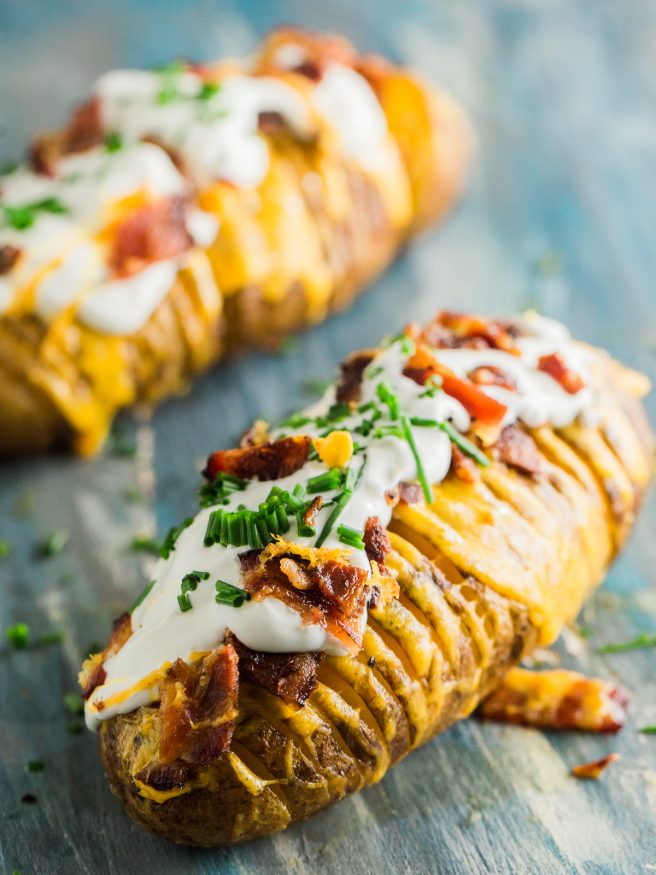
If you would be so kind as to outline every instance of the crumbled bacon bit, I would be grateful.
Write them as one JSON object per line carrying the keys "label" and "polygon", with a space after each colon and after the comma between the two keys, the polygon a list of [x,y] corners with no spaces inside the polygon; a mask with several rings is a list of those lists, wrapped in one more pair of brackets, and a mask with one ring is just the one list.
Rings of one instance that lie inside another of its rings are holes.
{"label": "crumbled bacon bit", "polygon": [[375,561],[380,565],[384,564],[386,556],[392,549],[388,533],[379,518],[375,516],[371,516],[367,518],[364,529],[364,541],[366,553],[370,561]]}
{"label": "crumbled bacon bit", "polygon": [[532,437],[516,425],[510,425],[503,429],[495,445],[498,458],[506,464],[515,468],[524,474],[537,474],[541,468],[541,461],[539,451]]}
{"label": "crumbled bacon bit", "polygon": [[423,501],[423,492],[420,484],[401,481],[398,485],[399,495],[400,501],[410,505],[420,503]]}
{"label": "crumbled bacon bit", "polygon": [[535,671],[514,667],[506,676],[503,683],[485,700],[480,709],[481,716],[486,719],[550,729],[581,730],[593,732],[618,732],[626,723],[629,694],[622,688],[599,679],[586,677],[580,673],[558,669]]}
{"label": "crumbled bacon bit", "polygon": [[135,211],[117,228],[109,258],[110,267],[117,276],[126,276],[136,273],[152,262],[181,255],[192,246],[193,241],[187,229],[184,197],[174,196],[143,207]]}
{"label": "crumbled bacon bit", "polygon": [[368,365],[374,360],[376,353],[372,351],[362,351],[349,356],[340,366],[340,377],[336,389],[336,402],[353,403],[360,401],[360,393],[363,374]]}
{"label": "crumbled bacon bit", "polygon": [[103,142],[104,137],[99,98],[92,99],[78,107],[74,113],[69,124],[64,132],[63,153],[67,154],[85,151]]}
{"label": "crumbled bacon bit", "polygon": [[239,658],[239,668],[240,680],[256,684],[290,704],[303,705],[317,686],[317,669],[324,655],[322,652],[293,653],[265,653],[249,649],[234,636],[229,634],[228,639],[235,648]]}
{"label": "crumbled bacon bit", "polygon": [[364,570],[333,559],[319,560],[314,563],[295,555],[271,555],[271,550],[262,552],[257,568],[251,570],[242,563],[242,575],[245,589],[257,600],[271,596],[279,599],[298,612],[305,622],[323,626],[342,642],[350,651],[356,651],[361,647],[362,641],[360,622],[369,587],[367,574]]}
{"label": "crumbled bacon bit", "polygon": [[483,385],[488,386],[492,385],[501,387],[511,391],[517,391],[517,386],[514,380],[502,369],[496,366],[480,366],[472,370],[468,375],[468,379],[478,385]]}
{"label": "crumbled bacon bit", "polygon": [[166,764],[181,760],[192,765],[206,766],[213,762],[228,749],[234,728],[234,720],[237,714],[238,676],[238,659],[236,651],[230,643],[218,648],[198,662],[190,665],[178,658],[168,670],[160,686],[160,702],[159,711],[161,730],[158,753],[160,762]]}
{"label": "crumbled bacon bit", "polygon": [[192,776],[194,770],[187,764],[179,761],[170,764],[150,763],[134,775],[135,779],[155,790],[164,792],[176,789],[181,789]]}
{"label": "crumbled bacon bit", "polygon": [[203,475],[210,481],[222,472],[247,479],[257,479],[263,481],[273,480],[288,476],[299,470],[306,463],[310,449],[311,441],[310,436],[292,436],[275,441],[245,448],[218,451],[209,456]]}
{"label": "crumbled bacon bit", "polygon": [[258,114],[258,128],[261,132],[270,136],[274,136],[288,129],[287,122],[281,113],[273,111],[263,111]]}
{"label": "crumbled bacon bit", "polygon": [[312,501],[305,512],[303,519],[305,525],[315,527],[318,513],[323,505],[323,495],[317,495]]}
{"label": "crumbled bacon bit", "polygon": [[0,245],[0,276],[1,276],[7,273],[12,269],[18,258],[21,251],[18,247],[9,244]]}
{"label": "crumbled bacon bit", "polygon": [[111,656],[119,652],[132,633],[131,616],[129,612],[125,612],[112,622],[112,630],[106,646],[101,653],[95,654],[84,662],[80,678],[82,689],[82,699],[88,699],[97,687],[103,684],[106,678],[106,672],[103,666],[104,662]]}
{"label": "crumbled bacon bit", "polygon": [[514,341],[518,334],[517,326],[507,321],[489,319],[483,316],[463,314],[442,310],[429,325],[422,329],[415,329],[416,338],[435,348],[465,348],[482,349],[491,348],[498,349],[514,354],[518,354],[518,350]]}
{"label": "crumbled bacon bit", "polygon": [[621,755],[618,753],[612,753],[600,759],[582,764],[574,765],[571,771],[573,776],[583,779],[599,780],[607,767],[612,763],[621,760]]}
{"label": "crumbled bacon bit", "polygon": [[564,390],[569,394],[576,394],[583,389],[585,385],[581,377],[569,368],[562,356],[558,353],[553,353],[539,357],[538,362],[538,369],[546,373],[559,383]]}
{"label": "crumbled bacon bit", "polygon": [[451,469],[456,477],[462,481],[470,484],[475,482],[477,477],[477,472],[476,465],[471,458],[461,451],[458,446],[452,443],[451,450]]}

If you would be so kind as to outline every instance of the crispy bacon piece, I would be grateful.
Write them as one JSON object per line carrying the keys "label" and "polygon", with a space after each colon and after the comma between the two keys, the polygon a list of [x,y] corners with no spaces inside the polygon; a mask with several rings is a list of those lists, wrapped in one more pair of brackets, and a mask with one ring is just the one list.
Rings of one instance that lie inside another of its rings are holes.
{"label": "crispy bacon piece", "polygon": [[425,384],[432,375],[441,378],[443,391],[460,401],[472,418],[484,424],[493,425],[500,423],[503,419],[507,409],[504,405],[487,395],[470,382],[458,377],[448,368],[437,360],[426,345],[418,345],[415,353],[408,361],[403,374],[421,385]]}
{"label": "crispy bacon piece", "polygon": [[65,155],[85,151],[103,142],[104,136],[100,112],[100,104],[98,98],[93,98],[77,108],[72,117],[67,128],[60,134],[45,134],[36,138],[29,147],[28,156],[29,162],[33,170],[38,173],[49,176],[54,176],[58,159]]}
{"label": "crispy bacon piece", "polygon": [[340,377],[336,389],[336,402],[359,402],[363,374],[368,365],[373,361],[376,355],[374,351],[365,350],[354,354],[340,364]]}
{"label": "crispy bacon piece", "polygon": [[421,486],[419,483],[412,483],[401,481],[398,485],[400,502],[401,500],[407,504],[416,504],[423,501],[423,494]]}
{"label": "crispy bacon piece", "polygon": [[317,686],[317,669],[324,655],[322,652],[295,653],[265,653],[249,649],[233,635],[229,635],[228,639],[238,653],[240,680],[251,682],[282,698],[287,703],[302,706]]}
{"label": "crispy bacon piece", "polygon": [[510,425],[503,429],[496,443],[495,447],[500,460],[526,474],[537,474],[541,468],[540,453],[532,437],[516,425]]}
{"label": "crispy bacon piece", "polygon": [[206,766],[213,762],[228,749],[234,728],[234,720],[237,714],[238,676],[238,657],[234,647],[229,644],[218,648],[192,666],[179,659],[169,668],[160,686],[160,700],[159,713],[161,724],[161,731],[158,754],[161,763],[170,764],[179,760],[191,765]]}
{"label": "crispy bacon piece", "polygon": [[479,315],[463,314],[450,311],[440,311],[432,322],[424,328],[414,325],[408,326],[406,332],[417,340],[436,348],[468,348],[481,349],[490,348],[499,349],[515,355],[519,352],[514,341],[519,333],[517,326],[510,322],[490,319]]}
{"label": "crispy bacon piece", "polygon": [[303,518],[304,523],[308,526],[315,526],[318,513],[323,505],[323,495],[317,495],[312,501],[305,512]]}
{"label": "crispy bacon piece", "polygon": [[365,550],[370,561],[374,561],[383,566],[387,555],[391,550],[391,544],[388,533],[379,518],[375,516],[370,516],[366,521],[364,529],[364,538]]}
{"label": "crispy bacon piece", "polygon": [[611,763],[621,760],[621,755],[618,753],[611,753],[602,758],[586,763],[573,766],[571,771],[572,775],[578,778],[586,779],[599,780],[605,770]]}
{"label": "crispy bacon piece", "polygon": [[104,662],[111,656],[119,652],[132,633],[130,612],[125,612],[113,621],[111,633],[106,646],[102,652],[93,655],[84,662],[80,678],[82,689],[82,698],[87,700],[96,688],[104,683],[106,676],[106,672],[104,668]]}
{"label": "crispy bacon piece", "polygon": [[492,385],[501,387],[511,391],[517,391],[517,386],[514,380],[502,369],[496,366],[480,366],[476,368],[468,374],[468,379],[477,385],[483,385],[488,386]]}
{"label": "crispy bacon piece", "polygon": [[152,262],[181,255],[191,247],[193,242],[186,226],[185,202],[183,197],[174,196],[143,207],[135,211],[117,228],[109,258],[109,265],[117,276],[126,276],[136,273]]}
{"label": "crispy bacon piece", "polygon": [[538,369],[546,373],[559,383],[564,390],[569,394],[576,394],[583,389],[585,385],[581,377],[569,368],[562,356],[558,353],[553,353],[539,357],[538,362]]}
{"label": "crispy bacon piece", "polygon": [[21,250],[17,247],[9,244],[0,245],[0,276],[1,276],[7,273],[12,269],[20,254]]}
{"label": "crispy bacon piece", "polygon": [[334,559],[320,560],[313,564],[307,559],[293,555],[276,555],[269,558],[266,549],[261,555],[257,567],[251,568],[251,561],[245,560],[241,562],[244,587],[257,601],[268,597],[277,598],[299,613],[304,622],[323,626],[352,652],[357,652],[362,646],[361,618],[369,592],[368,578],[365,571]]}
{"label": "crispy bacon piece", "polygon": [[618,732],[627,720],[628,694],[623,688],[599,679],[589,678],[576,672],[557,669],[542,671],[532,671],[520,668],[512,668],[503,682],[482,704],[479,714],[486,719],[551,729],[571,729],[595,732]]}
{"label": "crispy bacon piece", "polygon": [[142,783],[158,791],[169,791],[183,786],[193,776],[193,770],[188,764],[178,761],[170,764],[150,763],[135,774],[135,778]]}
{"label": "crispy bacon piece", "polygon": [[454,444],[451,445],[451,469],[457,478],[467,483],[474,483],[477,476],[477,472],[476,465],[471,458],[464,453]]}
{"label": "crispy bacon piece", "polygon": [[265,481],[277,479],[291,475],[301,468],[306,463],[312,442],[309,436],[291,436],[276,441],[245,448],[218,451],[209,456],[206,468],[203,473],[208,480],[212,480],[221,472],[244,478]]}

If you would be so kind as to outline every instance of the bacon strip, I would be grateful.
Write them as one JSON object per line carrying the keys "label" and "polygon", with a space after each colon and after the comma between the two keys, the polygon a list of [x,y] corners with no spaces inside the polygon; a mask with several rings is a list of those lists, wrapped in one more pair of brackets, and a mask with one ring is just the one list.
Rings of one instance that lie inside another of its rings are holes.
{"label": "bacon strip", "polygon": [[392,549],[388,533],[379,518],[375,516],[370,516],[366,521],[364,529],[364,538],[365,550],[370,561],[375,561],[380,565],[384,564],[386,556]]}
{"label": "bacon strip", "polygon": [[472,348],[476,349],[495,348],[514,354],[519,352],[514,342],[519,333],[517,326],[510,322],[490,319],[479,315],[465,314],[448,311],[440,311],[432,322],[424,328],[412,326],[405,330],[417,339],[435,348]]}
{"label": "bacon strip", "polygon": [[536,672],[520,668],[512,668],[503,682],[483,703],[479,714],[485,719],[550,729],[582,730],[592,732],[617,732],[623,727],[627,719],[628,693],[622,688],[599,679],[588,678],[576,672],[556,669]]}
{"label": "bacon strip", "polygon": [[324,655],[322,652],[295,653],[266,653],[252,650],[239,641],[235,636],[230,634],[228,639],[238,653],[240,680],[251,682],[282,698],[287,703],[302,706],[317,686],[317,669]]}
{"label": "bacon strip", "polygon": [[500,460],[526,474],[536,474],[540,471],[541,463],[539,451],[532,437],[516,425],[512,425],[504,428],[496,443],[495,447]]}
{"label": "bacon strip", "polygon": [[132,634],[131,617],[130,612],[125,612],[113,621],[111,633],[106,646],[102,652],[92,655],[84,662],[80,678],[80,682],[82,686],[82,698],[87,700],[98,686],[102,685],[106,678],[106,672],[104,668],[104,662],[111,656],[119,651]]}
{"label": "bacon strip", "polygon": [[547,355],[541,356],[538,361],[538,369],[546,373],[559,383],[564,390],[569,394],[576,394],[583,389],[585,385],[580,376],[570,369],[561,355],[557,353],[553,353]]}
{"label": "bacon strip", "polygon": [[292,436],[272,442],[264,443],[256,446],[237,449],[218,451],[209,456],[203,475],[210,481],[222,472],[247,479],[255,479],[266,481],[277,479],[291,475],[301,468],[306,462],[310,451],[311,441],[309,436]]}
{"label": "bacon strip", "polygon": [[360,400],[362,378],[366,368],[375,359],[376,352],[367,350],[352,355],[340,364],[340,377],[336,389],[336,402],[356,402]]}
{"label": "bacon strip", "polygon": [[234,720],[237,714],[238,676],[238,657],[234,647],[228,644],[217,649],[197,663],[190,665],[179,659],[169,668],[160,686],[160,700],[159,713],[161,724],[161,733],[158,753],[160,763],[169,764],[179,760],[192,765],[206,766],[212,763],[228,749],[234,728]]}
{"label": "bacon strip", "polygon": [[9,244],[0,245],[0,276],[1,276],[9,272],[14,266],[19,256],[21,251],[19,248]]}
{"label": "bacon strip", "polygon": [[174,196],[143,207],[131,213],[127,219],[117,228],[109,258],[109,265],[117,276],[127,276],[136,273],[152,262],[175,257],[185,253],[192,245],[193,241],[186,227],[185,202],[181,196]]}

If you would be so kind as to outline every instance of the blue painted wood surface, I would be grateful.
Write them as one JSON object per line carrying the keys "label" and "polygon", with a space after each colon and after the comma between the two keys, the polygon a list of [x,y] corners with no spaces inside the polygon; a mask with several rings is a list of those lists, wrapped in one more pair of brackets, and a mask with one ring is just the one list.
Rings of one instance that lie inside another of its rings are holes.
{"label": "blue painted wood surface", "polygon": [[[589,640],[560,647],[563,663],[618,680],[633,691],[632,722],[618,738],[547,734],[467,721],[412,755],[375,787],[270,840],[231,850],[204,852],[179,848],[146,835],[128,821],[106,787],[91,734],[71,736],[61,697],[75,686],[75,672],[89,642],[104,639],[110,619],[130,602],[144,580],[147,562],[127,549],[134,532],[161,533],[193,509],[198,461],[212,449],[230,445],[255,415],[276,418],[307,401],[304,382],[327,376],[344,355],[413,319],[426,318],[440,305],[507,313],[529,304],[569,323],[575,332],[656,377],[656,248],[653,242],[656,195],[656,4],[651,0],[526,0],[414,2],[213,2],[64,0],[1,1],[0,6],[0,157],[16,157],[36,127],[60,124],[70,106],[85,96],[95,75],[115,65],[150,65],[181,54],[201,58],[248,51],[266,28],[285,21],[341,31],[364,47],[414,65],[458,94],[473,114],[480,141],[469,197],[445,227],[423,238],[352,310],[300,338],[292,357],[255,356],[227,364],[200,381],[187,397],[166,403],[153,419],[125,416],[120,426],[139,446],[135,459],[106,454],[93,461],[43,459],[0,468],[0,535],[13,545],[13,553],[0,561],[0,624],[28,621],[35,635],[65,629],[64,644],[16,651],[0,645],[0,866],[3,872],[42,873],[425,873],[638,873],[656,869],[656,738],[637,733],[637,727],[656,722],[655,651],[601,657],[596,647],[656,629],[654,501],[649,501],[630,546],[582,617],[593,632]],[[570,779],[569,766],[617,750],[624,756],[600,784]],[[34,558],[37,543],[58,527],[71,533],[63,554],[48,560]],[[44,772],[28,773],[26,762],[42,758]],[[35,804],[20,802],[26,793],[38,797]],[[129,500],[137,487],[145,500]]]}

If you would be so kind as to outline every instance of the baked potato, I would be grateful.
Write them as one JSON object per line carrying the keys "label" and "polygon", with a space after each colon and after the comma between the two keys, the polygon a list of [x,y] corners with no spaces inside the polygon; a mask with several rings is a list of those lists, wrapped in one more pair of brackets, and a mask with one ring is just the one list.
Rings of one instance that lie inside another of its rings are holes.
{"label": "baked potato", "polygon": [[85,455],[100,447],[118,410],[138,402],[153,403],[186,387],[191,377],[230,351],[254,344],[273,347],[299,328],[319,322],[330,312],[347,305],[391,260],[408,238],[443,214],[462,190],[471,139],[467,116],[447,95],[381,59],[358,55],[345,40],[287,29],[272,33],[251,61],[195,65],[178,63],[157,71],[115,71],[100,78],[92,99],[80,108],[62,133],[40,135],[30,150],[31,171],[19,170],[0,178],[4,224],[0,224],[0,377],[8,389],[0,399],[0,455],[69,447]]}
{"label": "baked potato", "polygon": [[639,400],[648,382],[596,349],[570,339],[561,327],[533,315],[501,321],[444,312],[423,330],[413,325],[378,348],[355,354],[342,365],[340,377],[321,403],[270,430],[261,422],[245,434],[241,448],[216,452],[208,460],[198,516],[169,533],[151,583],[134,608],[116,621],[108,646],[85,663],[80,677],[89,728],[98,729],[101,756],[112,789],[138,824],[173,841],[204,846],[238,842],[273,833],[382,778],[395,762],[455,721],[467,717],[534,646],[550,643],[574,616],[627,538],[651,474],[652,436]]}

